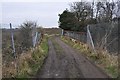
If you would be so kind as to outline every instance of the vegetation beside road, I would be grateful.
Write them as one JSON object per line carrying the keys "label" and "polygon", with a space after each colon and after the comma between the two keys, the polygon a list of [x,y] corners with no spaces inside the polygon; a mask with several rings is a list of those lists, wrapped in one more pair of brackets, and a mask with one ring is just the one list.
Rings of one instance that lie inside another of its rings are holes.
{"label": "vegetation beside road", "polygon": [[24,78],[25,77],[29,78],[27,77],[31,77],[35,76],[35,75],[38,70],[39,69],[40,69],[43,64],[44,61],[47,56],[48,50],[47,38],[49,37],[45,36],[44,37],[41,43],[34,49],[29,53],[24,55],[24,59],[23,56],[19,59],[22,59],[18,61],[20,61],[19,64],[20,64],[19,67],[20,67],[19,70],[17,77]]}
{"label": "vegetation beside road", "polygon": [[[3,78],[9,78],[13,77],[20,78],[29,78],[34,77],[34,76],[36,73],[38,69],[40,69],[43,64],[44,61],[47,56],[48,50],[48,43],[47,45],[48,36],[44,35],[41,42],[34,48],[32,48],[25,52],[20,54],[16,60],[14,61],[15,60],[9,61],[9,66],[7,66],[3,65]],[[17,62],[17,70],[14,65],[16,64]]]}
{"label": "vegetation beside road", "polygon": [[87,44],[83,43],[80,42],[65,36],[63,36],[61,37],[62,41],[63,41],[68,44],[72,47],[78,50],[90,60],[94,62],[96,65],[97,63],[97,66],[104,70],[108,75],[114,78],[116,78],[118,75],[118,57],[113,55],[110,55],[108,52],[104,51],[97,50],[97,54],[93,52],[93,51],[88,48]]}
{"label": "vegetation beside road", "polygon": [[[29,77],[33,77],[38,69],[39,68],[40,68],[44,60],[47,55],[48,51],[48,47],[47,42],[48,37],[47,35],[43,35],[42,28],[38,26],[36,22],[31,21],[27,21],[25,22],[18,27],[20,28],[12,29],[2,29],[2,59],[2,77],[5,78],[17,77],[22,78]],[[15,47],[15,54],[13,54],[13,47],[11,41],[11,36],[10,34],[12,30],[14,34],[13,36]],[[36,42],[35,40],[35,36],[37,35]],[[36,43],[35,45],[33,44]],[[36,34],[37,33],[39,34]]]}

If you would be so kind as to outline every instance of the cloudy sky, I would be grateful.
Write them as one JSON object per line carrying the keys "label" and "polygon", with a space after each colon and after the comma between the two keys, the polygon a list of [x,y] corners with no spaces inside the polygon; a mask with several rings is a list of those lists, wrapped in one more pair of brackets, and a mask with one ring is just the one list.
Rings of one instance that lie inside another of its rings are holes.
{"label": "cloudy sky", "polygon": [[69,7],[69,4],[66,2],[6,2],[2,3],[2,23],[5,24],[9,24],[11,22],[13,24],[18,25],[24,22],[25,21],[31,20],[32,21],[36,21],[38,24],[43,26],[44,27],[54,27],[58,26],[58,14],[62,13],[62,11]]}
{"label": "cloudy sky", "polygon": [[[56,27],[58,26],[58,22],[59,16],[57,15],[61,13],[67,8],[69,8],[69,4],[74,1],[82,1],[80,0],[2,0],[2,2],[0,2],[0,23],[5,24],[13,23],[11,24],[15,25],[19,25],[23,23],[23,22],[28,20],[35,21],[40,25],[44,27]],[[93,0],[84,0],[86,1],[91,1]],[[81,0],[83,1],[85,1],[83,0]]]}
{"label": "cloudy sky", "polygon": [[[78,0],[2,0],[2,2],[0,2],[0,12],[3,12],[1,13],[0,14],[0,23],[4,24],[8,24],[11,23],[16,26],[16,25],[20,25],[21,24],[25,21],[32,20],[30,21],[35,21],[40,25],[44,27],[58,27],[58,21],[59,17],[58,14],[62,13],[66,8],[70,8],[69,7],[70,2],[76,1],[80,1]],[[6,27],[10,25],[5,26]]]}

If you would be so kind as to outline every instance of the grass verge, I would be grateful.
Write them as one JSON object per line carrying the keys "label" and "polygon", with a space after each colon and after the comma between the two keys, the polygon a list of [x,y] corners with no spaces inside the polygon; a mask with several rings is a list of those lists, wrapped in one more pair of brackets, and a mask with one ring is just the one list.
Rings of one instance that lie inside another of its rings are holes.
{"label": "grass verge", "polygon": [[113,78],[116,78],[118,75],[118,56],[111,55],[107,52],[105,51],[97,50],[97,54],[96,54],[91,50],[89,48],[87,45],[88,44],[82,43],[80,42],[65,36],[63,36],[61,37],[62,41],[63,41],[72,47],[76,49],[85,55],[88,59],[92,61],[99,67],[104,70],[107,74]]}
{"label": "grass verge", "polygon": [[43,63],[45,58],[46,58],[48,51],[47,36],[44,36],[44,37],[41,42],[37,47],[26,53],[21,55],[18,61],[19,66],[18,67],[18,72],[16,76],[18,78],[30,78],[36,75],[36,74],[38,70],[39,69],[40,69]]}
{"label": "grass verge", "polygon": [[[8,63],[8,66],[3,65],[2,70],[3,68],[3,78],[13,78],[11,77],[18,78],[31,78],[35,76],[39,68],[40,69],[41,69],[41,65],[42,67],[44,61],[47,56],[48,52],[48,36],[44,36],[42,39],[41,43],[37,44],[39,45],[37,46],[36,47],[31,49],[27,52],[20,54],[18,58],[17,56],[17,59],[13,61]],[[16,63],[16,68],[15,66]]]}

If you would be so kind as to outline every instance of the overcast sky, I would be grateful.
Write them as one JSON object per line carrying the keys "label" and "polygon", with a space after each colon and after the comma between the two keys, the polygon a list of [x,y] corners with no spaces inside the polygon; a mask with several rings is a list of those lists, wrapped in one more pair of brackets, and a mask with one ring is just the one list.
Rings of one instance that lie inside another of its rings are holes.
{"label": "overcast sky", "polygon": [[44,27],[57,27],[58,25],[58,18],[59,20],[58,14],[62,13],[63,11],[64,10],[69,7],[69,3],[67,2],[6,2],[2,3],[2,22],[3,24],[7,24],[11,23],[17,25],[18,25],[28,20],[35,21],[40,25],[42,25]]}
{"label": "overcast sky", "polygon": [[[58,22],[59,16],[57,15],[61,13],[67,8],[69,8],[69,4],[74,1],[82,1],[80,0],[2,0],[2,3],[0,3],[0,23],[5,24],[13,23],[11,24],[15,25],[19,25],[23,23],[24,21],[28,20],[35,21],[40,25],[44,27],[58,27]],[[86,1],[91,1],[93,0],[84,0]],[[83,1],[85,1],[83,0],[81,0]]]}

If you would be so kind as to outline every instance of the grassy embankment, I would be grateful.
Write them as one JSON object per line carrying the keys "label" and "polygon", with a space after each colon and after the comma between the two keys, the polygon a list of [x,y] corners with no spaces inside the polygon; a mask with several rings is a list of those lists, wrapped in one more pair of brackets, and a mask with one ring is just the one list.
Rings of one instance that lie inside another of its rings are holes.
{"label": "grassy embankment", "polygon": [[18,61],[19,66],[18,67],[18,73],[16,77],[21,78],[27,78],[35,76],[35,75],[38,70],[39,69],[40,69],[46,57],[48,52],[48,48],[47,39],[49,37],[45,36],[43,37],[45,38],[43,38],[41,43],[34,49],[33,49],[30,51],[26,53],[21,55]]}
{"label": "grassy embankment", "polygon": [[76,49],[82,53],[84,54],[82,55],[84,55],[90,60],[94,62],[96,62],[94,63],[98,65],[97,66],[104,70],[108,75],[114,78],[116,78],[118,74],[118,59],[117,61],[118,57],[119,56],[110,55],[108,52],[100,50],[97,50],[97,54],[96,54],[91,50],[88,48],[87,44],[82,43],[77,41],[73,39],[71,39],[68,37],[63,36],[61,37],[62,41],[63,41],[68,44],[72,47]]}
{"label": "grassy embankment", "polygon": [[[48,36],[44,36],[41,42],[42,43],[37,44],[39,45],[33,49],[33,48],[26,52],[21,54],[16,60],[11,62],[9,66],[7,67],[4,66],[3,68],[4,72],[3,75],[4,73],[5,78],[9,78],[13,77],[20,78],[30,78],[35,76],[39,68],[40,69],[41,69],[41,65],[42,67],[44,61],[47,56],[48,50],[48,46],[47,39],[48,41]],[[17,64],[17,70],[14,65],[15,65],[15,61]]]}

